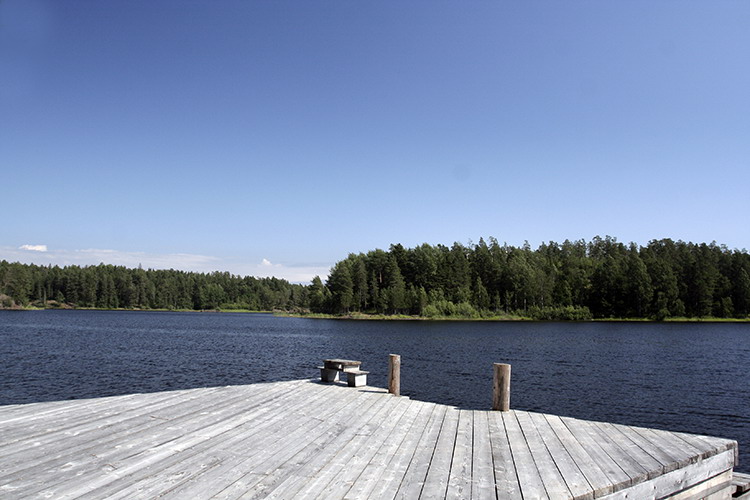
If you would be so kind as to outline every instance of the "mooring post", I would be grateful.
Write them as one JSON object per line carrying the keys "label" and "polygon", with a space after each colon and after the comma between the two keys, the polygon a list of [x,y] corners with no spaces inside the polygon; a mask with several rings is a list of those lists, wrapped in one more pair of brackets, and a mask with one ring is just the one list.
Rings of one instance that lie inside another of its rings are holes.
{"label": "mooring post", "polygon": [[511,364],[494,363],[493,403],[492,410],[509,411],[510,407],[510,388],[511,368]]}
{"label": "mooring post", "polygon": [[388,389],[389,393],[400,396],[400,369],[401,359],[400,355],[394,354],[390,354],[389,357],[388,382]]}

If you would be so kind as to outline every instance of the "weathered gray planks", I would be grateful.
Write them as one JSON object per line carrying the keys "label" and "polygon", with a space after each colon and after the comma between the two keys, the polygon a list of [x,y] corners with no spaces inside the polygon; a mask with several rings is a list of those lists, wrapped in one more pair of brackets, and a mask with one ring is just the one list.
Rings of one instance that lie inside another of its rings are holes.
{"label": "weathered gray planks", "polygon": [[436,438],[426,477],[419,498],[431,499],[432,498],[443,498],[446,496],[455,445],[459,419],[459,410],[448,410],[444,419],[439,433]]}
{"label": "weathered gray planks", "polygon": [[474,411],[473,442],[472,478],[471,487],[471,498],[479,500],[490,499],[496,499],[494,470],[488,418],[488,412],[484,411]]}
{"label": "weathered gray planks", "polygon": [[[424,430],[399,486],[394,498],[402,500],[409,500],[419,497],[424,486],[428,472],[432,463],[432,459],[434,454],[437,441],[443,427],[446,416],[450,411],[449,407],[440,405],[435,410],[431,418],[428,422]],[[382,498],[391,498],[387,493]]]}
{"label": "weathered gray planks", "polygon": [[460,409],[388,395],[384,389],[332,386],[311,381],[292,381],[244,386],[198,389],[85,400],[0,407],[0,498],[296,498],[345,499],[442,498],[501,499],[566,498],[722,498],[733,488],[731,471],[736,455],[736,442],[725,439],[587,421],[521,411],[497,412]]}
{"label": "weathered gray planks", "polygon": [[490,439],[492,454],[494,471],[496,495],[498,499],[518,500],[522,498],[521,489],[513,455],[510,446],[510,440],[503,419],[504,413],[496,412],[489,412],[487,415],[488,419]]}
{"label": "weathered gray planks", "polygon": [[517,418],[517,412],[512,411],[501,413],[510,449],[522,496],[525,499],[544,499],[549,498],[544,482],[542,478],[532,450],[526,438]]}

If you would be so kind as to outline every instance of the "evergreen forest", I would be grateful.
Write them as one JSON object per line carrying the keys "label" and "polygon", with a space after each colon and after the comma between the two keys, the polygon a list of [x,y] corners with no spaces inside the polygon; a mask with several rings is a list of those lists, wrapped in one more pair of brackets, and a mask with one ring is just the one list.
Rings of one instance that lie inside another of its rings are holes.
{"label": "evergreen forest", "polygon": [[546,242],[534,250],[527,243],[520,247],[499,244],[494,238],[464,245],[456,242],[452,246],[423,244],[411,249],[395,243],[387,251],[379,249],[348,256],[333,266],[326,282],[315,276],[310,285],[292,284],[282,279],[243,277],[224,272],[200,273],[171,270],[131,269],[119,266],[41,266],[0,261],[0,307],[78,307],[112,309],[224,310],[270,310],[350,316],[363,313],[399,317],[403,315],[433,318],[526,318],[542,320],[585,320],[595,318],[667,319],[672,318],[729,318],[748,319],[750,315],[750,254],[745,250],[731,250],[723,245],[654,239],[645,246],[624,244],[609,236],[586,241]]}
{"label": "evergreen forest", "polygon": [[501,245],[494,238],[467,245],[455,243],[451,246],[424,244],[413,249],[393,244],[388,251],[374,250],[364,254],[352,254],[333,266],[326,284],[315,278],[310,288],[309,305],[312,311],[340,314],[355,311],[440,317],[491,317],[516,316],[544,320],[581,320],[593,318],[646,318],[660,320],[672,317],[714,318],[747,318],[750,313],[750,254],[715,244],[675,242],[669,239],[653,240],[645,247],[631,243],[626,245],[609,236],[588,241],[545,242],[534,251],[527,243],[521,247]]}
{"label": "evergreen forest", "polygon": [[264,311],[279,310],[293,311],[307,307],[307,287],[275,278],[239,277],[226,272],[217,272],[208,274],[173,270],[130,269],[122,266],[104,265],[80,267],[76,266],[40,266],[0,261],[0,308],[22,307],[32,305],[38,307],[67,307],[117,309],[213,310],[219,309]]}

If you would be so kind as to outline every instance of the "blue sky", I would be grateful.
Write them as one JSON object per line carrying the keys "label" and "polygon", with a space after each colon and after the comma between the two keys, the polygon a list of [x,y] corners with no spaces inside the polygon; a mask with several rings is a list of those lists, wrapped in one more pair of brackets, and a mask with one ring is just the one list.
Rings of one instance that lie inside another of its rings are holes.
{"label": "blue sky", "polygon": [[513,245],[608,235],[641,244],[664,237],[750,249],[750,3],[744,1],[512,2],[282,1],[194,2],[135,1],[103,2],[2,0],[0,10],[0,195],[5,214],[0,232],[0,258],[45,264],[118,264],[281,277],[305,282],[348,254],[401,243],[406,246],[473,241],[490,236]]}

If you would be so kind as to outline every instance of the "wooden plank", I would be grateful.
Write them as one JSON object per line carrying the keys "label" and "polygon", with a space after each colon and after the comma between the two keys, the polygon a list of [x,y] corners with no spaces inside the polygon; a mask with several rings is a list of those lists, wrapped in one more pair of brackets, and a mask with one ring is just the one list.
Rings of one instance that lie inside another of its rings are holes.
{"label": "wooden plank", "polygon": [[670,500],[719,500],[717,499],[729,500],[733,497],[731,480],[732,472],[728,470],[678,493],[667,497]]}
{"label": "wooden plank", "polygon": [[154,414],[146,414],[100,428],[90,432],[63,436],[60,443],[54,442],[42,444],[23,453],[11,456],[7,455],[4,466],[5,479],[10,482],[21,481],[25,478],[35,480],[40,470],[48,471],[48,475],[59,469],[63,475],[81,474],[86,470],[87,464],[94,462],[93,469],[98,470],[107,464],[132,453],[139,445],[139,439],[152,439],[151,446],[158,444],[154,439],[166,439],[175,432],[162,433],[162,429],[168,429],[194,420],[200,415],[206,413],[207,404],[213,411],[229,408],[245,400],[267,403],[272,398],[283,393],[284,387],[259,388],[259,393],[249,396],[243,392],[231,391],[235,396],[227,399],[223,391],[210,391],[200,390],[183,394],[183,400],[177,404],[155,410]]}
{"label": "wooden plank", "polygon": [[361,361],[338,359],[325,359],[324,362],[324,368],[342,371],[347,371],[350,369],[358,369],[361,365]]}
{"label": "wooden plank", "polygon": [[30,423],[37,419],[43,419],[53,415],[63,414],[71,410],[85,407],[93,413],[100,409],[106,410],[115,405],[131,402],[138,403],[151,395],[157,399],[163,397],[163,393],[149,393],[145,394],[132,394],[117,396],[60,401],[32,403],[19,405],[0,406],[0,427],[9,428],[15,423]]}
{"label": "wooden plank", "polygon": [[488,412],[488,419],[494,471],[496,495],[497,499],[520,500],[522,497],[521,492],[521,488],[515,466],[508,435],[506,431],[501,412]]}
{"label": "wooden plank", "polygon": [[526,499],[545,499],[550,497],[547,492],[546,488],[534,459],[531,448],[528,444],[517,417],[518,411],[510,410],[512,411],[501,413],[503,421],[506,431],[523,498]]}
{"label": "wooden plank", "polygon": [[735,458],[730,450],[725,452],[689,465],[683,468],[677,469],[606,496],[601,498],[608,500],[623,500],[637,498],[665,498],[687,489],[731,469]]}
{"label": "wooden plank", "polygon": [[454,408],[448,408],[446,413],[431,459],[424,484],[419,498],[431,499],[436,498],[445,498],[449,480],[459,418],[459,410]]}
{"label": "wooden plank", "polygon": [[[403,477],[393,498],[400,500],[409,500],[420,497],[443,425],[450,408],[444,405],[437,406],[420,439],[416,449],[411,459]],[[387,495],[382,498],[389,498]]]}
{"label": "wooden plank", "polygon": [[572,498],[572,494],[542,439],[528,412],[520,411],[516,410],[515,413],[518,421],[531,453],[534,462],[549,497],[556,499]]}
{"label": "wooden plank", "polygon": [[471,496],[472,499],[483,500],[492,500],[496,499],[494,468],[488,417],[488,411],[473,411],[474,422],[473,431],[473,442]]}
{"label": "wooden plank", "polygon": [[[269,490],[289,476],[308,460],[317,461],[317,453],[329,443],[333,442],[342,428],[349,427],[355,415],[369,410],[374,398],[369,394],[359,392],[354,400],[350,400],[348,396],[336,410],[330,414],[320,414],[320,421],[303,424],[297,433],[275,443],[261,443],[257,446],[262,452],[251,462],[246,462],[240,466],[245,468],[246,474],[240,478],[232,477],[231,485],[219,493],[219,498],[263,498]],[[352,393],[359,391],[341,391]]]}
{"label": "wooden plank", "polygon": [[469,498],[471,495],[473,451],[473,412],[470,410],[459,410],[459,416],[448,482],[446,498]]}
{"label": "wooden plank", "polygon": [[405,415],[407,420],[413,413],[415,405],[411,400],[401,400],[399,405],[388,417],[371,435],[365,438],[352,457],[337,463],[340,469],[322,490],[317,491],[304,488],[306,498],[316,498],[320,500],[324,500],[329,497],[334,498],[343,498],[355,481],[369,464],[382,442],[390,438],[401,423]]}
{"label": "wooden plank", "polygon": [[[185,497],[181,490],[195,489],[198,496],[210,496],[217,493],[238,478],[244,476],[255,467],[265,463],[265,454],[269,449],[282,450],[287,442],[294,439],[303,440],[310,429],[320,424],[321,420],[309,416],[308,412],[324,404],[325,408],[318,410],[320,418],[324,418],[340,409],[347,401],[343,398],[357,396],[351,392],[335,392],[336,398],[328,395],[333,393],[325,390],[312,392],[309,386],[296,393],[287,395],[274,412],[266,413],[223,434],[219,437],[199,443],[180,455],[164,459],[151,469],[137,473],[140,478],[134,491],[131,485],[126,489],[97,491],[98,496],[106,496],[110,498],[128,498],[135,494],[140,497],[165,496]],[[220,459],[219,463],[207,470],[201,469],[201,464],[207,455]],[[304,398],[305,404],[295,411],[294,405],[298,398]]]}
{"label": "wooden plank", "polygon": [[[110,498],[129,497],[134,490],[138,496],[152,496],[156,493],[166,492],[180,484],[200,476],[208,475],[228,459],[238,457],[238,450],[252,450],[256,439],[260,436],[270,439],[278,438],[279,432],[276,424],[284,413],[282,404],[278,411],[253,419],[252,424],[244,422],[209,440],[205,440],[178,454],[167,457],[147,469],[143,469],[131,474],[131,478],[136,480],[137,489],[127,488],[122,490],[122,485],[113,484],[95,492],[97,496]],[[219,460],[214,467],[204,467],[203,460]],[[204,484],[209,484],[213,481],[208,481]]]}
{"label": "wooden plank", "polygon": [[677,462],[677,467],[680,468],[697,461],[702,457],[702,451],[688,442],[674,435],[668,431],[649,429],[638,427],[630,427],[644,437],[654,445],[672,457],[673,461]]}
{"label": "wooden plank", "polygon": [[[333,446],[328,450],[323,450],[322,456],[316,458],[314,469],[308,478],[290,477],[288,481],[283,481],[272,493],[279,491],[286,490],[284,497],[309,497],[321,490],[332,481],[337,473],[352,456],[359,451],[366,439],[376,431],[382,421],[387,419],[389,415],[398,410],[400,405],[405,402],[397,399],[386,397],[383,404],[364,418],[355,420],[359,425],[349,427],[349,431],[343,433],[343,438],[336,440],[337,446]],[[226,498],[222,491],[220,498]]]}
{"label": "wooden plank", "polygon": [[[42,493],[57,497],[64,494],[75,496],[102,488],[122,477],[150,467],[169,456],[180,453],[203,441],[214,438],[235,427],[256,417],[257,413],[267,412],[273,409],[272,405],[262,407],[254,411],[247,412],[241,402],[244,393],[232,399],[228,406],[219,406],[215,405],[176,425],[172,422],[167,422],[169,425],[155,433],[146,432],[137,438],[128,440],[127,445],[112,451],[108,450],[100,453],[93,462],[85,462],[83,467],[76,467],[75,474],[65,467],[58,473],[63,481],[48,477],[47,486]],[[286,391],[279,386],[271,389],[275,393]],[[86,482],[82,481],[83,474],[87,474],[89,478]],[[32,481],[36,486],[45,486],[38,481]],[[105,474],[100,473],[105,466]]]}
{"label": "wooden plank", "polygon": [[[517,411],[504,413],[457,409],[386,395],[384,389],[359,390],[304,381],[291,381],[247,386],[187,390],[5,408],[0,407],[0,420],[11,422],[0,437],[0,497],[31,496],[97,498],[206,498],[445,498],[638,498],[667,497],[681,500],[720,497],[731,484],[731,470],[736,452],[736,442],[727,439],[585,421]],[[22,426],[25,417],[32,419],[29,429]]]}
{"label": "wooden plank", "polygon": [[725,451],[732,451],[735,456],[735,467],[739,464],[738,460],[739,456],[738,444],[736,440],[686,433],[670,431],[670,433],[686,441],[702,451],[702,458],[706,458]]}
{"label": "wooden plank", "polygon": [[[607,454],[602,452],[599,446],[594,447],[593,453],[589,453],[558,416],[550,415],[544,415],[548,424],[572,459],[585,477],[591,487],[593,497],[596,498],[612,492],[614,482],[621,481],[628,481],[629,479]],[[592,442],[588,433],[583,433],[587,444]],[[610,469],[614,469],[613,479],[607,474]],[[594,457],[599,457],[603,454],[606,458],[601,462]]]}
{"label": "wooden plank", "polygon": [[[594,435],[599,439],[602,446],[630,477],[630,485],[645,481],[665,473],[664,465],[656,459],[613,424],[598,422],[591,422],[589,427]],[[614,484],[614,490],[622,489],[622,483]]]}
{"label": "wooden plank", "polygon": [[573,458],[554,431],[543,414],[537,413],[529,413],[530,418],[549,453],[573,498],[583,500],[594,500],[593,489]]}
{"label": "wooden plank", "polygon": [[367,399],[368,406],[361,411],[349,416],[346,424],[332,430],[331,434],[312,442],[298,455],[281,467],[276,478],[270,478],[271,485],[265,488],[257,497],[270,498],[296,498],[301,497],[300,491],[309,481],[323,473],[323,469],[330,463],[343,448],[352,448],[352,441],[355,437],[378,423],[382,417],[388,413],[398,401],[379,394]]}
{"label": "wooden plank", "polygon": [[[372,492],[381,480],[384,473],[388,470],[392,459],[401,448],[404,441],[412,430],[416,422],[420,421],[419,416],[430,409],[429,404],[413,401],[398,424],[387,438],[379,447],[368,463],[344,495],[344,499],[372,498]],[[421,432],[421,429],[414,429],[414,433]]]}
{"label": "wooden plank", "polygon": [[359,428],[355,436],[342,448],[302,487],[297,496],[301,498],[315,498],[339,490],[339,497],[343,495],[356,477],[366,465],[370,456],[369,446],[388,435],[411,403],[411,401],[403,398],[392,398],[392,403],[385,407],[377,419],[370,420],[366,424]]}
{"label": "wooden plank", "polygon": [[[393,499],[401,486],[407,478],[407,472],[421,446],[429,439],[427,436],[439,410],[437,405],[433,403],[419,403],[425,406],[413,424],[412,429],[407,435],[396,453],[387,466],[387,468],[371,493],[371,498],[386,499]],[[433,450],[435,441],[433,439],[430,444]],[[419,491],[413,497],[418,498]]]}
{"label": "wooden plank", "polygon": [[[95,423],[92,430],[83,425],[74,432],[53,433],[41,439],[30,442],[24,441],[7,446],[0,446],[4,459],[4,472],[9,475],[13,474],[13,479],[27,475],[35,476],[37,470],[51,470],[59,466],[67,466],[80,462],[82,457],[96,457],[102,449],[115,449],[115,444],[120,443],[131,437],[151,428],[158,423],[166,424],[169,419],[153,418],[166,408],[183,410],[188,405],[201,404],[199,402],[224,397],[216,394],[197,391],[190,395],[183,395],[182,399],[163,406],[149,407],[153,411],[138,415],[124,414],[122,420],[118,420],[118,416],[114,415],[111,420]],[[189,414],[184,419],[193,418]],[[75,409],[76,416],[79,410]]]}
{"label": "wooden plank", "polygon": [[[297,401],[298,396],[306,399],[303,410],[290,410],[287,404],[278,411],[253,420],[252,425],[240,426],[227,436],[198,444],[179,456],[159,462],[158,467],[147,472],[151,474],[124,489],[97,491],[98,496],[113,499],[120,498],[170,496],[177,498],[195,497],[202,498],[215,495],[229,485],[249,474],[262,474],[274,468],[273,454],[291,453],[295,446],[301,446],[316,433],[326,432],[326,425],[333,425],[335,415],[357,399],[358,391],[337,391],[336,398],[329,396],[334,391],[320,391],[308,396],[309,387],[303,392],[287,397],[287,401]],[[207,455],[218,460],[211,468],[204,465]],[[307,409],[319,408],[316,418],[312,418]],[[234,450],[244,450],[241,454]],[[325,423],[331,417],[331,423]]]}
{"label": "wooden plank", "polygon": [[34,458],[33,453],[28,453],[33,449],[38,450],[41,456],[46,456],[46,448],[58,440],[68,440],[72,436],[85,434],[91,438],[96,440],[97,434],[111,434],[116,431],[116,426],[127,427],[144,414],[159,412],[166,408],[184,404],[188,401],[209,400],[211,392],[218,392],[218,388],[211,391],[202,391],[189,394],[171,395],[164,396],[162,400],[148,400],[147,404],[134,406],[130,408],[114,408],[104,415],[88,413],[88,406],[74,407],[64,414],[48,414],[45,419],[36,422],[30,426],[30,431],[18,435],[11,429],[4,429],[4,434],[13,437],[0,444],[6,458],[18,453],[23,454],[23,463],[27,463]]}
{"label": "wooden plank", "polygon": [[726,450],[730,449],[730,441],[726,440],[717,440],[712,442],[711,438],[690,434],[678,432],[672,432],[673,435],[691,444],[701,452],[700,458],[707,458]]}
{"label": "wooden plank", "polygon": [[146,462],[141,467],[153,465],[148,460],[152,453],[161,450],[160,454],[166,456],[181,453],[180,440],[196,436],[196,430],[200,431],[202,425],[208,425],[213,424],[229,410],[234,414],[244,413],[235,409],[231,406],[223,408],[214,408],[210,411],[205,411],[182,420],[178,423],[171,421],[159,423],[160,428],[154,432],[153,428],[145,430],[141,435],[128,440],[126,445],[119,446],[113,449],[105,449],[84,464],[80,464],[72,471],[65,471],[65,476],[69,480],[57,482],[53,489],[59,492],[69,489],[79,490],[84,478],[96,478],[96,482],[90,481],[88,487],[95,489],[119,480],[125,471],[132,472],[137,469],[141,461]]}
{"label": "wooden plank", "polygon": [[[92,403],[84,400],[75,405],[69,405],[62,409],[50,412],[41,410],[37,415],[22,416],[15,418],[8,422],[1,424],[6,436],[13,436],[4,440],[4,444],[8,445],[25,441],[44,438],[50,434],[66,431],[75,431],[75,427],[82,422],[88,423],[100,420],[104,420],[112,416],[128,413],[137,414],[146,411],[155,405],[164,405],[171,401],[179,400],[185,397],[184,393],[178,394],[155,393],[137,399],[120,397],[108,398],[106,402]],[[28,447],[21,444],[20,448]]]}
{"label": "wooden plank", "polygon": [[[129,482],[112,483],[94,492],[98,497],[117,498],[135,496],[153,496],[157,493],[166,492],[177,485],[212,472],[228,458],[237,456],[236,450],[244,450],[246,446],[250,447],[257,436],[262,435],[272,439],[278,435],[273,425],[288,405],[291,398],[290,394],[286,393],[277,403],[275,411],[256,414],[252,421],[252,425],[244,422],[211,439],[200,442],[186,450],[164,458],[150,467],[135,471],[129,477]],[[308,397],[313,401],[321,398],[320,393]]]}
{"label": "wooden plank", "polygon": [[615,428],[625,435],[647,453],[660,463],[664,472],[670,472],[680,467],[680,453],[672,450],[662,448],[661,446],[645,436],[636,428],[628,426],[611,424],[612,428]]}

